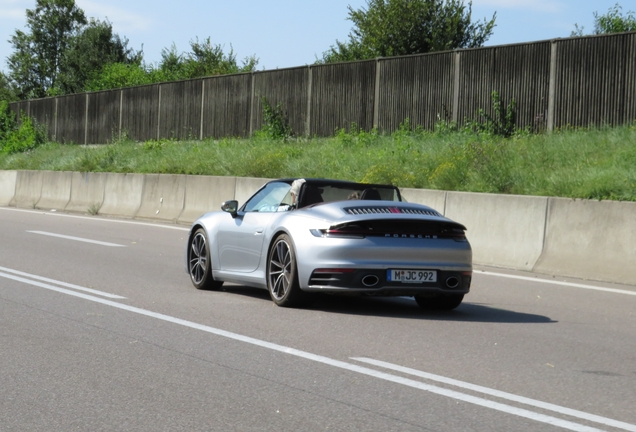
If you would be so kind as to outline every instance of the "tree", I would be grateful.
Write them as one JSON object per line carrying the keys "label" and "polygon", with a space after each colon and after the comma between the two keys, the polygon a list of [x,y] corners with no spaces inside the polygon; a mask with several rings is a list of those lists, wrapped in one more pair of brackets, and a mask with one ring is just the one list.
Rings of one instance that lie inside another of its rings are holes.
{"label": "tree", "polygon": [[0,70],[0,102],[4,101],[9,102],[14,102],[17,98],[15,89],[7,76]]}
{"label": "tree", "polygon": [[162,58],[158,66],[163,81],[167,81],[198,78],[208,76],[246,72],[250,72],[254,70],[258,62],[255,56],[248,57],[244,59],[242,65],[237,62],[237,58],[232,48],[226,55],[221,45],[213,45],[209,37],[201,42],[198,38],[190,41],[191,52],[179,53],[174,43],[170,49],[164,48],[162,51]]}
{"label": "tree", "polygon": [[253,71],[259,61],[253,56],[245,58],[240,65],[232,49],[226,55],[221,45],[213,45],[208,38],[200,43],[198,39],[190,41],[191,51],[180,53],[174,44],[170,47],[162,50],[162,57],[159,63],[147,65],[142,62],[133,62],[129,64],[115,63],[104,66],[100,72],[87,81],[85,88],[90,91],[102,90],[161,82],[190,79],[218,75]]}
{"label": "tree", "polygon": [[131,64],[139,64],[142,60],[142,52],[127,47],[129,41],[114,33],[110,21],[92,20],[70,39],[68,48],[63,54],[57,86],[62,94],[77,93],[85,90],[87,82],[101,71],[105,65],[114,63]]}
{"label": "tree", "polygon": [[24,98],[43,97],[54,93],[58,83],[63,55],[68,48],[71,39],[82,26],[86,24],[86,18],[83,11],[76,5],[74,0],[36,0],[36,9],[26,11],[28,32],[17,30],[10,40],[15,52],[9,56],[8,63],[11,79],[19,90],[19,97]]}
{"label": "tree", "polygon": [[[593,14],[595,19],[593,35],[617,33],[631,31],[636,31],[636,17],[633,11],[629,11],[624,17],[622,13],[622,7],[617,3],[614,7],[610,8],[606,14],[600,16],[597,11]],[[578,24],[575,24],[575,29],[570,36],[584,36],[584,26],[579,27]]]}
{"label": "tree", "polygon": [[135,86],[150,84],[161,80],[156,78],[156,72],[146,69],[144,65],[135,63],[128,64],[118,63],[112,63],[106,65],[86,82],[85,87],[85,91],[96,91]]}
{"label": "tree", "polygon": [[197,39],[190,42],[192,52],[187,54],[186,61],[189,66],[191,78],[200,77],[213,75],[228,74],[254,71],[259,60],[253,55],[244,59],[241,66],[238,64],[236,56],[231,46],[228,54],[224,53],[221,45],[212,45],[209,37],[202,42]]}
{"label": "tree", "polygon": [[[172,81],[182,79],[184,72],[184,54],[178,52],[176,45],[173,43],[170,48],[163,48],[161,54],[161,60],[159,63],[158,72],[161,76],[157,78],[161,81]],[[149,71],[151,73],[151,67]]]}
{"label": "tree", "polygon": [[495,24],[496,14],[489,20],[474,23],[471,18],[472,12],[472,1],[466,7],[463,0],[367,0],[367,7],[356,10],[349,6],[349,20],[355,24],[347,42],[338,41],[325,52],[320,62],[326,63],[432,52],[482,46],[492,34]]}

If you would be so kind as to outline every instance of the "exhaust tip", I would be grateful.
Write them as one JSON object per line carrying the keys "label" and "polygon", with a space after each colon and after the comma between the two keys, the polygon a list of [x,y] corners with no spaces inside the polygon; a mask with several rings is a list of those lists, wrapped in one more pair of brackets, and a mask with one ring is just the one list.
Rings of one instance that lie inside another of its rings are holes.
{"label": "exhaust tip", "polygon": [[451,289],[456,288],[459,286],[459,279],[455,276],[451,276],[446,279],[446,286]]}
{"label": "exhaust tip", "polygon": [[362,278],[362,284],[366,287],[372,287],[378,284],[379,283],[379,279],[377,276],[373,275],[367,275]]}

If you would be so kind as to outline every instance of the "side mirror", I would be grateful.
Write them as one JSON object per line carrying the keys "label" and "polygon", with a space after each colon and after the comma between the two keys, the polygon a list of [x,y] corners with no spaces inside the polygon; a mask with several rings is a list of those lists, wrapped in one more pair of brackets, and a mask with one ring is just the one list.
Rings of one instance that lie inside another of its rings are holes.
{"label": "side mirror", "polygon": [[229,213],[233,216],[231,217],[236,217],[238,209],[238,201],[234,200],[230,200],[223,203],[221,207],[221,210],[225,212]]}

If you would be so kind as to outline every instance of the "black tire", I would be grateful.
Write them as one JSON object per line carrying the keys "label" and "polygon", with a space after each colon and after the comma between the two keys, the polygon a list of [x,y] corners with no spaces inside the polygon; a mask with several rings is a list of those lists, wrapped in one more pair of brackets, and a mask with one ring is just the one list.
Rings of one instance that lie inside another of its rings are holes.
{"label": "black tire", "polygon": [[422,309],[427,310],[451,310],[457,308],[461,303],[465,294],[453,294],[451,295],[442,295],[434,297],[419,296],[415,296],[415,300]]}
{"label": "black tire", "polygon": [[204,229],[200,228],[194,233],[189,242],[187,258],[188,262],[188,269],[192,283],[197,289],[206,290],[218,290],[223,284],[223,282],[214,280],[212,273],[212,267],[210,261],[210,252],[208,240]]}
{"label": "black tire", "polygon": [[282,307],[297,307],[307,305],[310,299],[309,295],[301,290],[299,286],[296,257],[292,242],[288,235],[282,234],[275,239],[270,248],[268,256],[267,269],[267,286],[270,296],[275,304]]}

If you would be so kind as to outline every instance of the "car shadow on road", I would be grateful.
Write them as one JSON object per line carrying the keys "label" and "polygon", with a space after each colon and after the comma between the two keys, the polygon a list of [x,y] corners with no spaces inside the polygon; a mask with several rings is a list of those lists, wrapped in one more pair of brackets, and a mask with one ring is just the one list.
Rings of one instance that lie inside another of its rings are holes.
{"label": "car shadow on road", "polygon": [[408,297],[364,297],[360,298],[332,297],[324,296],[327,298],[315,302],[310,308],[332,313],[360,315],[366,315],[407,319],[470,322],[501,323],[557,323],[547,316],[504,309],[488,304],[474,303],[464,301],[456,310],[446,311],[429,311],[421,309],[413,299]]}
{"label": "car shadow on road", "polygon": [[[357,297],[337,296],[321,294],[316,296],[315,301],[305,309],[337,314],[388,317],[407,319],[470,322],[499,323],[554,323],[558,322],[546,316],[503,309],[490,304],[476,303],[465,301],[457,308],[451,311],[429,311],[421,309],[412,297]],[[233,285],[223,287],[223,291],[234,294],[246,296],[271,302],[268,292],[261,289]]]}

